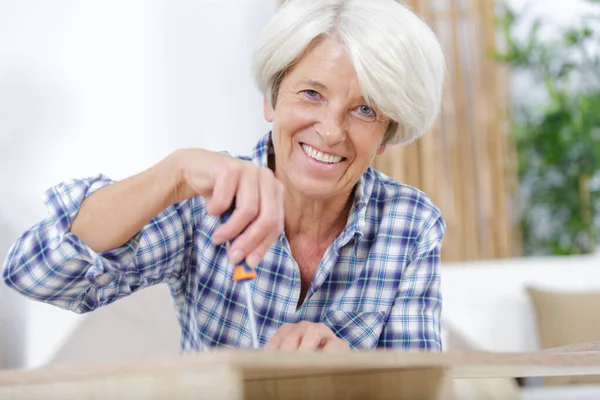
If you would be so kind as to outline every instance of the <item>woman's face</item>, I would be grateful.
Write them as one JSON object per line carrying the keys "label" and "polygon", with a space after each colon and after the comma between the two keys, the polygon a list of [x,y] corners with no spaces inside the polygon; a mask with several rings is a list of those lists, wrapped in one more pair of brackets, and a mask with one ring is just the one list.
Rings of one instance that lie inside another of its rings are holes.
{"label": "woman's face", "polygon": [[286,189],[312,199],[330,199],[336,196],[347,196],[377,155],[385,149],[381,144],[388,126],[388,120],[381,115],[377,109],[367,106],[362,94],[354,68],[343,47],[332,39],[322,39],[316,43],[282,80],[274,109],[266,100],[264,106],[265,118],[273,124],[273,141],[276,158],[276,176],[285,184]]}

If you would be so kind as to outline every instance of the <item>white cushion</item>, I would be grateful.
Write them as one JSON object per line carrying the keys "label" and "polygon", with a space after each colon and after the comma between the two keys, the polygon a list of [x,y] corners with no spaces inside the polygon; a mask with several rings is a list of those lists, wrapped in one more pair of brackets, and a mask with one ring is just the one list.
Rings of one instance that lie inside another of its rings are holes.
{"label": "white cushion", "polygon": [[559,386],[537,387],[526,387],[521,390],[521,400],[591,400],[596,400],[600,399],[600,385],[573,385],[569,386]]}
{"label": "white cushion", "polygon": [[600,254],[589,256],[577,256],[530,258],[454,263],[444,263],[442,267],[442,291],[443,301],[442,322],[457,332],[476,348],[489,351],[510,352],[527,352],[540,350],[534,311],[525,290],[528,285],[540,288],[571,290],[593,290],[600,289]]}

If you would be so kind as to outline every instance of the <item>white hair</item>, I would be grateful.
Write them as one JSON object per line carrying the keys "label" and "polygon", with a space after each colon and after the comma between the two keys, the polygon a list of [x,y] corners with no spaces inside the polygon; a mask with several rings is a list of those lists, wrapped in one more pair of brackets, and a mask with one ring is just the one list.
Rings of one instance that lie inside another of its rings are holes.
{"label": "white hair", "polygon": [[413,12],[397,0],[287,0],[263,30],[260,42],[253,55],[252,66],[254,78],[260,91],[274,108],[280,83],[284,76],[301,58],[310,45],[319,37],[333,37],[345,48],[354,66],[362,92],[369,106],[375,105],[391,122],[385,141],[389,144],[405,144],[414,141],[432,126],[440,110],[444,77],[446,69],[445,60],[440,44],[432,30]]}

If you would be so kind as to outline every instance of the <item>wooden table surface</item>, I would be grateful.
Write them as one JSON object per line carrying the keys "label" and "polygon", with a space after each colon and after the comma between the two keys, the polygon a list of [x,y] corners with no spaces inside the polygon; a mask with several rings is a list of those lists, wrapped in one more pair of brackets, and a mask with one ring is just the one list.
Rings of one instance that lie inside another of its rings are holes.
{"label": "wooden table surface", "polygon": [[101,400],[107,398],[157,400],[169,399],[252,400],[288,399],[297,400],[315,399],[422,400],[458,400],[452,388],[457,378],[519,377],[600,374],[600,351],[556,351],[525,354],[505,354],[482,352],[420,353],[416,352],[384,351],[329,353],[296,353],[229,350],[219,350],[173,357],[139,359],[114,363],[57,365],[30,370],[0,370],[0,399],[21,400],[65,400],[76,399]]}
{"label": "wooden table surface", "polygon": [[23,383],[41,383],[50,381],[97,378],[105,376],[136,374],[157,374],[168,372],[214,369],[220,367],[228,367],[242,372],[245,379],[250,380],[277,377],[293,377],[338,372],[390,371],[415,368],[441,368],[451,370],[454,378],[514,377],[600,374],[600,351],[515,353],[465,352],[430,353],[391,351],[380,351],[337,353],[295,353],[237,350],[219,350],[196,354],[188,354],[175,357],[149,358],[112,363],[94,364],[68,364],[44,367],[32,370],[0,370],[0,385],[9,385]]}

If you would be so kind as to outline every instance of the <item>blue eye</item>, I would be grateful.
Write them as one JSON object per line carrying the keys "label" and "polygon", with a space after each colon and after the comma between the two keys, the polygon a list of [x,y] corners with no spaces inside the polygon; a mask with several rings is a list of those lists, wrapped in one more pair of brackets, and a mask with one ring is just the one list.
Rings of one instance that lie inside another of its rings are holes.
{"label": "blue eye", "polygon": [[375,111],[370,107],[366,105],[362,105],[358,107],[359,112],[363,115],[371,118],[376,116]]}
{"label": "blue eye", "polygon": [[308,90],[304,90],[303,92],[306,97],[313,99],[317,99],[320,95],[317,91],[309,89]]}

